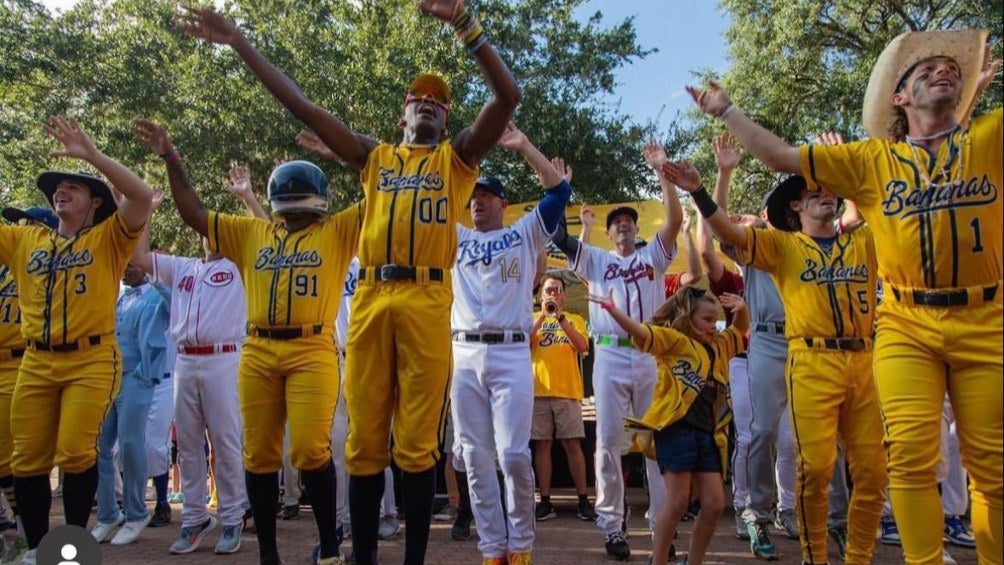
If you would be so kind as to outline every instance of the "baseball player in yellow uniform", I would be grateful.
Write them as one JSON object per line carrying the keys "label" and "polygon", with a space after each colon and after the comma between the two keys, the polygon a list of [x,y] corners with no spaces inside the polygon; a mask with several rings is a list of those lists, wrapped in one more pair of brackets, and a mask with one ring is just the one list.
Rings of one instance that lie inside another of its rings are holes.
{"label": "baseball player in yellow uniform", "polygon": [[497,142],[519,101],[520,92],[508,68],[490,44],[477,17],[459,0],[423,0],[417,4],[422,11],[450,25],[484,72],[492,96],[473,124],[447,139],[451,99],[449,87],[436,75],[421,75],[408,88],[400,121],[404,136],[400,144],[382,143],[351,131],[345,124],[306,98],[293,82],[259,54],[233,23],[208,9],[191,9],[183,16],[182,30],[193,37],[231,46],[275,97],[311,129],[350,168],[359,172],[366,201],[359,246],[360,270],[347,347],[345,392],[349,417],[346,464],[350,477],[350,505],[355,563],[366,565],[375,561],[383,471],[391,458],[385,439],[392,434],[394,460],[402,470],[402,491],[407,493],[405,563],[423,563],[427,544],[435,480],[434,471],[444,430],[451,371],[450,307],[452,300],[450,273],[457,251],[456,222],[472,194],[478,163]]}
{"label": "baseball player in yellow uniform", "polygon": [[810,189],[824,187],[838,196],[854,200],[875,236],[880,279],[885,283],[883,303],[878,312],[874,357],[876,383],[886,429],[890,492],[907,563],[941,563],[943,519],[936,483],[940,410],[946,390],[956,415],[962,458],[971,476],[973,530],[981,563],[1000,563],[1004,544],[1004,476],[1004,425],[1002,421],[1002,370],[1004,217],[999,194],[1004,180],[1002,109],[963,123],[978,92],[987,32],[983,30],[908,32],[891,41],[875,64],[865,97],[864,126],[872,139],[843,145],[792,147],[743,115],[715,83],[707,91],[689,90],[704,112],[718,116],[753,154],[778,171],[804,174]]}
{"label": "baseball player in yellow uniform", "polygon": [[796,509],[804,563],[827,563],[828,490],[837,456],[838,435],[844,446],[855,486],[848,515],[847,563],[870,563],[884,500],[886,462],[882,439],[882,425],[872,370],[872,345],[877,287],[874,237],[867,225],[850,234],[838,234],[835,222],[840,201],[830,192],[808,190],[804,177],[792,175],[777,185],[767,197],[767,214],[774,229],[746,227],[734,224],[703,187],[696,169],[690,164],[668,163],[663,172],[680,187],[692,192],[695,204],[722,242],[736,247],[745,263],[772,274],[787,313],[785,332],[789,344],[785,377],[796,457]]}
{"label": "baseball player in yellow uniform", "polygon": [[0,226],[0,262],[9,266],[20,294],[21,330],[26,346],[13,395],[10,422],[13,438],[12,468],[16,498],[24,503],[18,506],[28,546],[23,562],[34,565],[37,545],[48,530],[51,501],[49,474],[54,463],[65,471],[63,500],[67,524],[86,527],[97,486],[97,437],[108,407],[119,389],[122,359],[115,338],[115,307],[120,281],[140,231],[152,211],[152,191],[131,171],[102,153],[74,120],[57,117],[44,129],[64,146],[52,155],[82,159],[97,169],[124,195],[118,209],[106,182],[87,173],[44,172],[36,182],[59,217],[58,229],[39,226]]}
{"label": "baseball player in yellow uniform", "polygon": [[357,243],[362,205],[354,205],[332,216],[328,215],[329,186],[326,177],[318,167],[305,161],[289,161],[275,168],[268,183],[268,197],[276,221],[222,214],[205,208],[187,178],[179,156],[163,127],[141,118],[132,127],[141,141],[166,160],[172,193],[182,219],[208,241],[210,251],[217,251],[238,265],[246,289],[248,338],[243,347],[238,376],[238,389],[244,426],[244,462],[247,488],[257,530],[260,563],[270,565],[280,563],[276,540],[276,512],[278,501],[278,472],[281,467],[284,425],[288,418],[291,437],[291,459],[299,470],[312,505],[320,539],[317,563],[327,564],[342,563],[335,513],[335,474],[330,447],[330,433],[339,387],[338,354],[334,344],[334,324],[341,296],[342,282]]}

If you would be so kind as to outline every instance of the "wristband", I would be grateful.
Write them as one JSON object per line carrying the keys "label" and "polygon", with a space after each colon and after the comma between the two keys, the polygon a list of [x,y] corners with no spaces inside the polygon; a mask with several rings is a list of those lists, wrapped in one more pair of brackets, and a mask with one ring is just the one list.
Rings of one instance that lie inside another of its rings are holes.
{"label": "wristband", "polygon": [[479,48],[488,43],[487,35],[482,32],[476,39],[469,43],[466,46],[469,53],[474,54]]}
{"label": "wristband", "polygon": [[177,149],[173,149],[165,154],[161,154],[160,157],[164,160],[166,164],[172,164],[180,161],[180,154],[175,150]]}
{"label": "wristband", "polygon": [[600,303],[601,308],[608,311],[614,307],[614,303]]}
{"label": "wristband", "polygon": [[564,312],[557,317],[557,322],[558,320],[559,324],[565,321],[566,319]]}
{"label": "wristband", "polygon": [[718,205],[716,204],[703,185],[701,185],[697,190],[691,193],[692,200],[703,218],[710,218],[718,209]]}
{"label": "wristband", "polygon": [[725,119],[725,117],[735,109],[734,104],[730,102],[727,106],[715,115],[713,116],[718,119]]}

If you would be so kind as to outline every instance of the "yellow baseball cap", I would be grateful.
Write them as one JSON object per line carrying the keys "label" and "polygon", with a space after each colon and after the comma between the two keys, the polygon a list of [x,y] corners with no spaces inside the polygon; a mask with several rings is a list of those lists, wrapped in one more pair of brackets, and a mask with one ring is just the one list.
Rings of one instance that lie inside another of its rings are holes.
{"label": "yellow baseball cap", "polygon": [[445,81],[438,75],[425,73],[418,76],[411,84],[407,93],[418,95],[432,94],[437,101],[447,105],[451,103],[451,92],[449,87]]}

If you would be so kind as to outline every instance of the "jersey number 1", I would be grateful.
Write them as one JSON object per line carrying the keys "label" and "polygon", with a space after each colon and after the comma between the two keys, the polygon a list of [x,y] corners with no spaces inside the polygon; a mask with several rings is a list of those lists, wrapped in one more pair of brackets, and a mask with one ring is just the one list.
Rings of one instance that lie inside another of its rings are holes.
{"label": "jersey number 1", "polygon": [[974,218],[970,224],[974,234],[974,244],[971,250],[974,253],[978,253],[983,251],[982,241],[981,243],[980,223],[979,218]]}

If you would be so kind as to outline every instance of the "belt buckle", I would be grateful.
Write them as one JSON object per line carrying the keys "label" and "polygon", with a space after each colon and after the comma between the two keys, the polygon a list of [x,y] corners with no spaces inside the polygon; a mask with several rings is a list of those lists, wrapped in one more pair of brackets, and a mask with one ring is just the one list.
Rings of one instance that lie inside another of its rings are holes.
{"label": "belt buckle", "polygon": [[853,339],[842,342],[844,350],[849,351],[860,351],[864,349],[864,345],[863,341],[855,340]]}
{"label": "belt buckle", "polygon": [[399,271],[399,267],[394,264],[386,264],[380,266],[378,272],[378,276],[379,280],[384,281],[390,281],[397,280],[397,275]]}
{"label": "belt buckle", "polygon": [[503,333],[485,332],[480,335],[481,342],[487,344],[492,344],[503,343],[505,340],[505,334]]}

